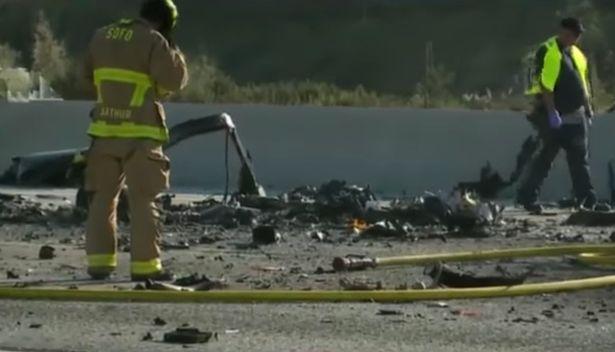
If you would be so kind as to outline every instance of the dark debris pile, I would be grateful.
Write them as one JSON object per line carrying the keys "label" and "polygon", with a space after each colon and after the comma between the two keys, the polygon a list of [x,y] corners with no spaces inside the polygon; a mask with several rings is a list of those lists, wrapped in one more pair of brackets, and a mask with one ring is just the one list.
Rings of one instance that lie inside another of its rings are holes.
{"label": "dark debris pile", "polygon": [[[416,239],[420,231],[415,231],[416,227],[432,226],[448,231],[471,231],[499,224],[504,207],[492,202],[483,202],[474,198],[473,194],[456,191],[448,196],[430,194],[420,197],[387,201],[379,201],[369,186],[363,187],[348,184],[343,181],[333,180],[318,187],[308,186],[299,187],[277,197],[237,196],[229,205],[210,200],[180,206],[174,205],[167,197],[161,200],[166,225],[183,225],[193,223],[221,226],[225,229],[231,229],[246,225],[256,230],[259,226],[288,227],[323,227],[349,230],[368,238],[381,237],[385,238]],[[310,236],[323,240],[325,236]]]}
{"label": "dark debris pile", "polygon": [[54,205],[45,205],[41,202],[35,201],[20,195],[14,195],[0,194],[0,222],[10,223],[31,224],[47,224],[51,223],[62,224],[78,224],[84,221],[86,217],[85,212],[70,205],[64,205],[60,206]]}
{"label": "dark debris pile", "polygon": [[[168,226],[208,225],[217,226],[223,230],[244,227],[272,226],[277,227],[327,226],[337,228],[348,228],[367,237],[411,237],[414,227],[437,226],[450,230],[470,230],[496,224],[500,219],[503,207],[491,202],[482,202],[473,198],[472,194],[457,191],[447,197],[431,194],[414,198],[380,202],[369,187],[350,185],[343,181],[334,180],[317,187],[303,185],[277,197],[237,196],[228,204],[212,199],[189,203],[175,204],[173,195],[162,195],[157,201],[163,223]],[[0,195],[0,221],[9,223],[58,224],[80,224],[86,219],[86,210],[64,203],[60,205],[44,204],[23,196]],[[128,213],[118,217],[123,222],[130,222]],[[126,197],[120,197],[120,203],[126,203]],[[128,208],[126,204],[120,204],[120,210]]]}

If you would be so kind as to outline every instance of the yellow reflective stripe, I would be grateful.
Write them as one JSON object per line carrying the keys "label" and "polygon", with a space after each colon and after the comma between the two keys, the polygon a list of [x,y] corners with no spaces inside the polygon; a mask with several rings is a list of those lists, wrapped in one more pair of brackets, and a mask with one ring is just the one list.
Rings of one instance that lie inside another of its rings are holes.
{"label": "yellow reflective stripe", "polygon": [[87,258],[89,268],[104,267],[117,267],[117,254],[97,254],[95,255],[88,255]]}
{"label": "yellow reflective stripe", "polygon": [[146,93],[152,86],[152,85],[149,75],[140,72],[114,68],[100,68],[94,70],[94,82],[98,91],[98,102],[102,102],[101,91],[100,85],[104,81],[108,81],[132,84],[136,85],[130,104],[131,107],[141,107],[144,103]]}
{"label": "yellow reflective stripe", "polygon": [[131,263],[131,274],[144,275],[157,273],[162,271],[162,262],[158,257],[157,259],[153,259],[149,261],[135,261]]}
{"label": "yellow reflective stripe", "polygon": [[172,18],[172,26],[173,28],[176,26],[179,15],[178,9],[177,8],[173,1],[174,0],[165,0],[167,7],[171,10]]}
{"label": "yellow reflective stripe", "polygon": [[169,141],[169,134],[167,128],[144,125],[140,125],[130,122],[124,122],[120,124],[109,124],[104,121],[95,121],[91,123],[87,132],[91,136],[105,138],[147,138],[163,142]]}
{"label": "yellow reflective stripe", "polygon": [[147,92],[151,87],[151,85],[147,86],[143,85],[137,85],[132,98],[130,105],[132,107],[140,107],[144,105],[145,96]]}
{"label": "yellow reflective stripe", "polygon": [[129,25],[135,22],[135,21],[136,20],[127,18],[123,18],[118,21],[118,23],[121,25]]}

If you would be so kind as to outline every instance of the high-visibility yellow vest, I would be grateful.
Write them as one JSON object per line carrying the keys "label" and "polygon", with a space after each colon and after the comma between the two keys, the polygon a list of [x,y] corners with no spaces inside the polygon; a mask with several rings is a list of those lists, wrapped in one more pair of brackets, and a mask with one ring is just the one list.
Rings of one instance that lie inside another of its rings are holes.
{"label": "high-visibility yellow vest", "polygon": [[[544,58],[543,66],[541,72],[535,72],[532,78],[532,85],[525,94],[532,95],[543,93],[543,89],[548,91],[553,92],[558,81],[561,69],[561,63],[563,55],[558,45],[556,37],[552,37],[542,45],[547,48]],[[581,50],[574,44],[571,48],[571,56],[581,79],[587,96],[590,96],[588,73],[588,63],[587,59]]]}

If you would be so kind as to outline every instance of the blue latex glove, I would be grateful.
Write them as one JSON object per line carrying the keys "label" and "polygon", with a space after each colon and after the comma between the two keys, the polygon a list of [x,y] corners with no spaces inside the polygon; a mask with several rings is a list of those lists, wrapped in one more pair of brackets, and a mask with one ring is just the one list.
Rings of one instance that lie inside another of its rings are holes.
{"label": "blue latex glove", "polygon": [[557,129],[560,128],[562,124],[562,120],[560,114],[557,110],[553,110],[548,113],[549,126],[553,129]]}

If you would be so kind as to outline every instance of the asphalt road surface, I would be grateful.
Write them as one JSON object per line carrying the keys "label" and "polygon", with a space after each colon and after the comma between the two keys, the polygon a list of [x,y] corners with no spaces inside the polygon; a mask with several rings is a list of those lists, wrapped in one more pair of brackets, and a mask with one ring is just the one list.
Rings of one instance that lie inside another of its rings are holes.
{"label": "asphalt road surface", "polygon": [[[615,289],[604,289],[570,294],[447,302],[441,305],[423,301],[404,305],[360,304],[145,304],[29,302],[0,300],[0,351],[183,351],[280,351],[322,352],[428,351],[433,352],[486,351],[519,351],[598,352],[615,350]],[[165,265],[180,275],[197,272],[214,278],[225,277],[232,289],[340,289],[340,278],[379,280],[387,290],[421,281],[430,282],[423,274],[423,268],[391,268],[352,273],[318,273],[317,267],[330,268],[333,256],[348,254],[364,254],[375,256],[447,252],[483,248],[510,248],[575,242],[600,243],[607,242],[615,227],[594,228],[562,225],[569,213],[562,211],[547,217],[529,217],[517,209],[507,211],[504,223],[489,229],[491,235],[483,238],[447,236],[446,243],[437,237],[417,240],[382,238],[365,238],[325,224],[304,227],[292,224],[283,228],[283,240],[279,244],[254,248],[246,245],[252,236],[248,227],[226,230],[216,226],[195,224],[167,226],[164,240],[170,242],[204,238],[184,250],[167,250],[164,254]],[[84,276],[84,231],[81,223],[62,224],[30,222],[0,224],[0,275],[10,271],[24,281],[55,278],[69,280]],[[514,272],[535,268],[527,282],[540,282],[614,274],[612,270],[575,266],[564,258],[504,261],[496,263]],[[203,345],[173,345],[162,342],[164,333],[185,325],[217,333],[217,338]],[[38,260],[38,250],[44,244],[55,246],[57,256],[51,260]],[[26,196],[44,203],[67,202],[60,193],[56,198],[26,192]],[[117,280],[127,279],[128,253],[121,252]],[[315,229],[328,230],[330,238],[322,243],[307,236]],[[477,272],[492,270],[495,263],[464,267]],[[125,239],[128,232],[127,226],[121,226],[120,235]],[[427,234],[436,230],[416,228],[420,233]],[[166,325],[155,325],[155,318],[164,320]],[[0,283],[7,285],[6,277],[0,277]],[[117,289],[112,283],[107,289]],[[57,285],[65,289],[69,284]],[[130,289],[135,284],[125,284]]]}
{"label": "asphalt road surface", "polygon": [[[583,351],[612,351],[615,344],[615,291],[597,291],[592,293],[539,297],[455,302],[448,302],[449,307],[436,307],[430,302],[401,305],[361,304],[233,305],[113,304],[22,302],[5,301],[0,303],[0,348],[9,351],[180,351],[188,349],[209,351],[420,351]],[[172,345],[161,342],[163,334],[184,324],[219,333],[217,339],[203,345]],[[158,317],[166,321],[165,326],[155,326],[153,320]],[[381,309],[392,311],[397,315],[379,315]],[[153,338],[149,341],[141,341],[149,332]]]}

